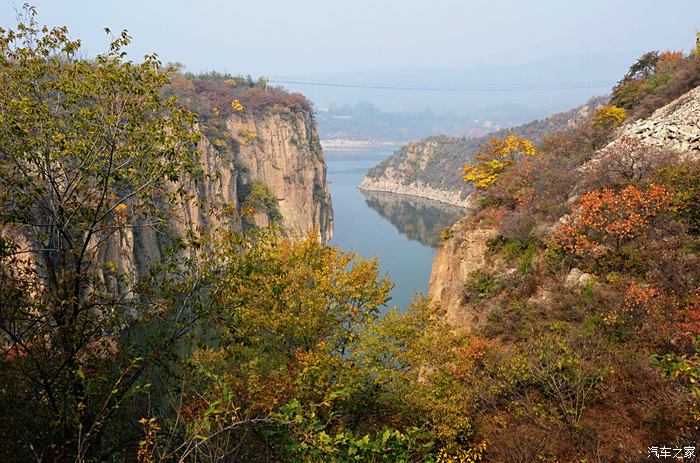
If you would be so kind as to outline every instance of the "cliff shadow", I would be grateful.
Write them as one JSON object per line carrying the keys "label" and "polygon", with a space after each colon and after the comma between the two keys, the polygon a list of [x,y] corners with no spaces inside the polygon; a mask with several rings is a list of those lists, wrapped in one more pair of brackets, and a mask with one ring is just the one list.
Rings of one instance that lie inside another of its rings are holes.
{"label": "cliff shadow", "polygon": [[396,227],[400,233],[409,238],[430,247],[437,248],[440,242],[440,232],[468,214],[468,210],[460,207],[423,198],[386,192],[369,191],[361,190],[367,205],[376,211]]}

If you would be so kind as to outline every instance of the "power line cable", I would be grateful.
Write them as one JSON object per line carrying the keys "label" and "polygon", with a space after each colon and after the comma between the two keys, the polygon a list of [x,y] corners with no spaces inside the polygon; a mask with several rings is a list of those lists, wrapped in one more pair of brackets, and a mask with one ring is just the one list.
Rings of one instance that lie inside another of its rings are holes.
{"label": "power line cable", "polygon": [[383,84],[369,84],[342,82],[326,82],[322,81],[280,78],[273,78],[269,79],[269,83],[280,84],[310,86],[332,87],[388,90],[432,91],[435,92],[509,92],[542,91],[570,90],[587,89],[610,88],[615,84],[585,83],[587,84],[576,83],[578,84],[543,86],[515,86],[493,87],[438,87],[407,85]]}

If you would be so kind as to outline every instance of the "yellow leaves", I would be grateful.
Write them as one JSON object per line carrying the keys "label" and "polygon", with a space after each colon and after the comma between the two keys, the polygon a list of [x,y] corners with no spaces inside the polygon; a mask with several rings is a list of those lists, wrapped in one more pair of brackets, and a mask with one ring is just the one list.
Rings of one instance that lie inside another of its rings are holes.
{"label": "yellow leaves", "polygon": [[237,99],[236,99],[232,101],[231,106],[234,110],[240,112],[244,111],[245,108],[243,104]]}
{"label": "yellow leaves", "polygon": [[595,129],[612,130],[620,126],[627,117],[625,109],[612,105],[608,106],[601,106],[596,109],[591,120],[591,124]]}
{"label": "yellow leaves", "polygon": [[144,435],[143,440],[139,441],[139,445],[136,454],[138,463],[156,463],[155,452],[155,447],[157,438],[161,428],[157,422],[156,418],[148,418],[143,417],[137,422],[143,426],[143,431]]}
{"label": "yellow leaves", "polygon": [[243,145],[244,144],[249,144],[257,139],[257,134],[254,130],[246,129],[239,132],[239,136],[241,136]]}
{"label": "yellow leaves", "polygon": [[464,165],[464,180],[472,184],[479,189],[487,189],[497,180],[499,176],[504,170],[515,162],[525,157],[534,156],[538,154],[533,144],[528,140],[511,132],[504,140],[493,138],[485,145],[481,147],[475,158],[475,164],[468,163]]}
{"label": "yellow leaves", "polygon": [[114,209],[115,214],[118,220],[122,221],[126,219],[128,211],[128,208],[126,204],[122,203],[119,203]]}
{"label": "yellow leaves", "polygon": [[450,451],[445,448],[441,449],[437,454],[436,463],[471,463],[483,461],[488,445],[488,440],[483,440],[477,445],[466,450],[460,448]]}

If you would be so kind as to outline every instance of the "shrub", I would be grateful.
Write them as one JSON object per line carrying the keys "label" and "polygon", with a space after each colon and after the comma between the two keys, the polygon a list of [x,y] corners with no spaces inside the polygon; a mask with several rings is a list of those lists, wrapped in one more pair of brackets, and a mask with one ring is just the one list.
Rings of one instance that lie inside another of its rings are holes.
{"label": "shrub", "polygon": [[484,334],[489,337],[501,336],[506,340],[525,340],[533,331],[535,324],[535,320],[539,319],[541,314],[533,314],[533,307],[522,301],[515,300],[497,307],[488,314],[486,326],[484,328]]}
{"label": "shrub", "polygon": [[502,287],[502,283],[500,279],[481,268],[479,268],[469,273],[468,277],[464,284],[464,295],[469,299],[480,299],[492,297],[498,294]]}
{"label": "shrub", "polygon": [[700,234],[700,162],[687,162],[677,165],[667,167],[659,171],[657,179],[673,193],[672,205],[672,209],[677,217],[688,226],[688,231],[693,234]]}
{"label": "shrub", "polygon": [[641,57],[630,69],[625,78],[617,84],[612,93],[611,103],[627,110],[629,115],[632,120],[648,116],[655,110],[694,88],[700,85],[700,54],[694,53],[684,58],[682,52],[667,51],[662,53],[650,52]]}
{"label": "shrub", "polygon": [[452,232],[452,227],[448,227],[443,229],[440,232],[440,237],[441,241],[445,241],[451,238],[453,233]]}
{"label": "shrub", "polygon": [[618,251],[621,245],[642,233],[659,213],[667,209],[671,202],[672,196],[665,187],[652,184],[645,191],[633,186],[617,191],[607,188],[582,195],[579,203],[574,210],[567,223],[562,224],[556,232],[556,237],[561,245],[570,252],[581,255],[590,254],[604,254],[611,245]]}
{"label": "shrub", "polygon": [[472,164],[468,163],[464,165],[464,180],[473,183],[478,189],[488,189],[496,180],[501,173],[510,165],[526,156],[535,156],[537,152],[531,142],[525,138],[511,133],[503,141],[493,137],[486,145],[481,147],[475,158],[476,163]]}
{"label": "shrub", "polygon": [[589,172],[584,180],[590,185],[621,186],[637,183],[652,175],[654,170],[669,163],[674,155],[668,151],[648,145],[634,137],[623,136],[600,151],[598,156],[590,163],[591,167]]}
{"label": "shrub", "polygon": [[225,117],[236,114],[257,114],[273,108],[286,108],[294,112],[310,112],[312,108],[310,102],[302,95],[298,93],[290,93],[280,87],[269,87],[264,79],[255,83],[250,77],[235,76],[215,73],[199,74],[200,75],[173,73],[171,77],[171,85],[164,90],[166,95],[177,95],[180,101],[198,114],[203,123],[212,118]]}
{"label": "shrub", "polygon": [[601,106],[596,109],[590,123],[594,128],[606,130],[611,130],[617,128],[623,123],[627,116],[625,109],[612,105],[607,106]]}

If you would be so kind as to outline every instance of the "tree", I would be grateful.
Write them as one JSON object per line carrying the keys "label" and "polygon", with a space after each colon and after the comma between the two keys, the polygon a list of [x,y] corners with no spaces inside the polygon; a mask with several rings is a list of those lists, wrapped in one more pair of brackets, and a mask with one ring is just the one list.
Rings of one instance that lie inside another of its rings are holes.
{"label": "tree", "polygon": [[609,131],[619,127],[627,117],[625,109],[611,105],[607,106],[597,107],[590,122],[594,128]]}
{"label": "tree", "polygon": [[[187,382],[184,409],[207,411],[200,403],[211,403],[226,391],[230,401],[218,401],[219,416],[235,417],[235,421],[225,432],[217,434],[222,441],[213,441],[207,433],[217,429],[197,431],[201,452],[219,442],[216,454],[255,462],[261,449],[274,447],[274,443],[265,440],[264,435],[278,425],[278,419],[273,424],[272,415],[292,400],[296,400],[308,411],[311,406],[316,410],[315,419],[328,424],[333,411],[356,386],[367,381],[367,374],[360,374],[348,359],[349,352],[357,340],[362,327],[378,316],[379,308],[386,303],[391,285],[387,278],[380,278],[376,260],[365,260],[335,248],[326,247],[311,236],[299,242],[279,238],[272,231],[262,231],[255,237],[245,242],[232,232],[222,233],[204,270],[213,277],[209,293],[218,314],[215,342],[197,349],[188,363],[194,380]],[[204,418],[195,414],[195,422]]]}
{"label": "tree", "polygon": [[656,72],[664,72],[671,71],[683,60],[684,56],[683,51],[672,51],[668,50],[659,54],[659,58],[656,65]]}
{"label": "tree", "polygon": [[672,195],[662,186],[651,184],[645,191],[633,186],[617,191],[605,188],[582,195],[579,202],[567,221],[559,226],[556,236],[560,244],[566,249],[575,254],[584,255],[588,253],[604,253],[611,246],[618,250],[621,245],[642,233],[650,225],[653,218],[667,209],[671,203]]}
{"label": "tree", "polygon": [[640,138],[623,135],[601,149],[591,162],[587,174],[584,178],[596,187],[602,185],[610,187],[617,186],[625,186],[631,183],[640,183],[644,178],[648,178],[658,168],[668,164],[675,157],[672,152],[646,144]]}
{"label": "tree", "polygon": [[525,138],[512,133],[503,140],[493,138],[485,145],[481,147],[475,158],[476,164],[468,163],[464,165],[464,180],[474,184],[477,188],[486,190],[496,181],[499,176],[506,168],[524,157],[533,156],[538,154],[531,142]]}
{"label": "tree", "polygon": [[106,286],[101,253],[110,241],[137,227],[163,228],[180,192],[176,183],[198,167],[192,156],[194,115],[178,107],[175,100],[163,98],[160,91],[169,78],[155,55],[146,55],[142,63],[127,62],[125,48],[131,42],[126,30],[113,39],[108,51],[89,60],[79,58],[81,41],[70,39],[66,28],[39,27],[34,7],[26,6],[16,30],[0,30],[0,224],[5,235],[2,264],[6,266],[0,284],[22,297],[0,301],[0,372],[13,387],[0,387],[0,401],[16,400],[26,403],[30,412],[21,416],[2,416],[4,422],[14,422],[21,435],[14,445],[0,445],[3,460],[76,461],[99,455],[105,428],[109,427],[124,400],[138,390],[144,370],[162,356],[182,332],[179,325],[150,349],[140,345],[140,355],[128,348],[135,324],[145,326],[153,313],[143,310],[133,284],[135,275],[125,275],[118,290]]}

